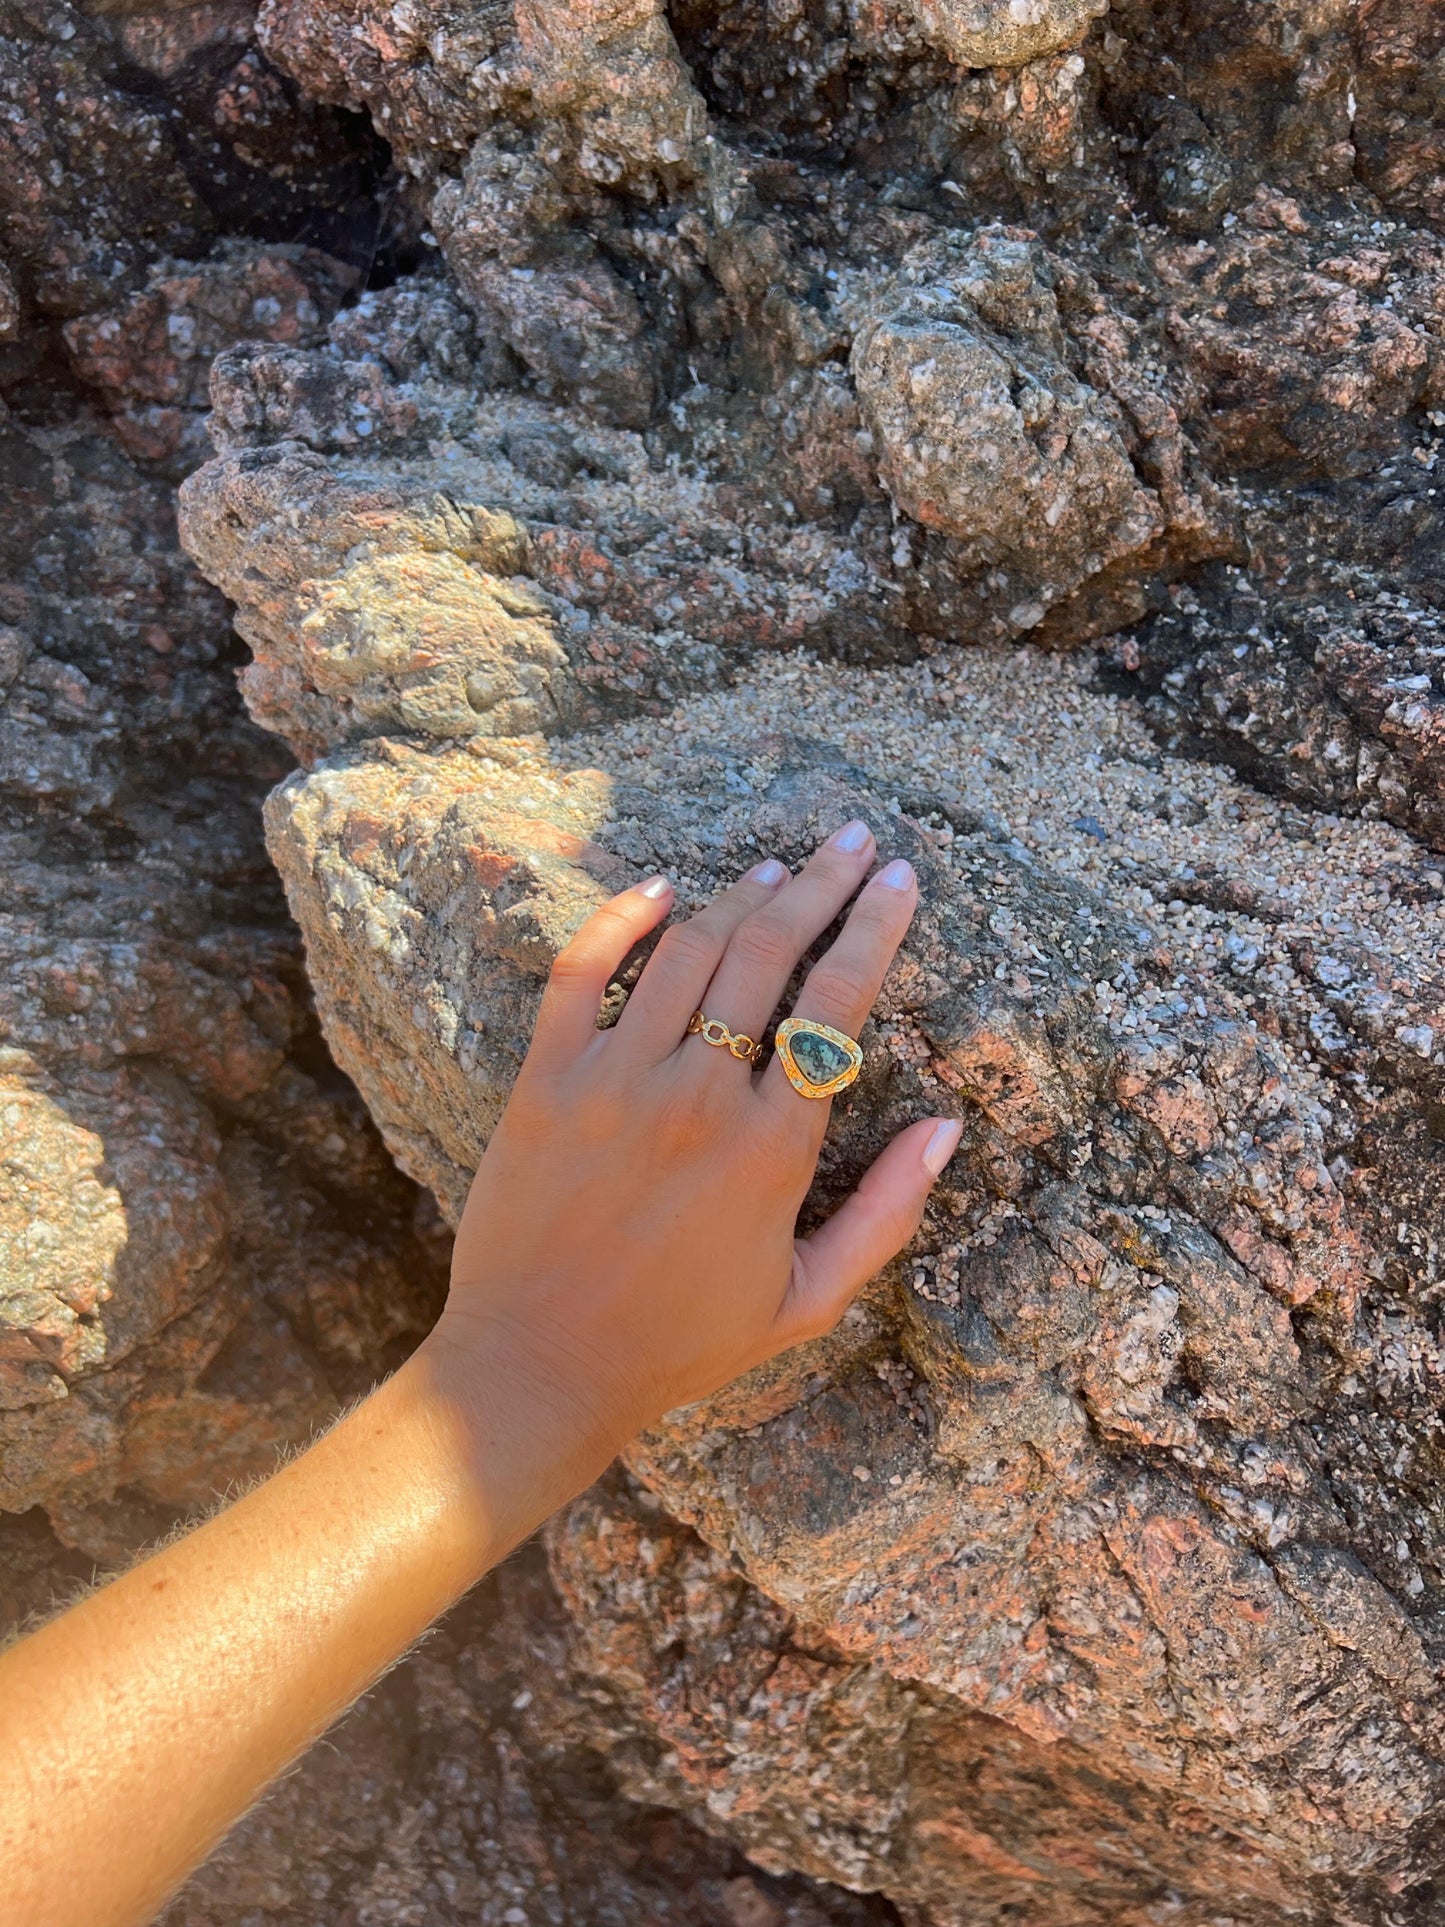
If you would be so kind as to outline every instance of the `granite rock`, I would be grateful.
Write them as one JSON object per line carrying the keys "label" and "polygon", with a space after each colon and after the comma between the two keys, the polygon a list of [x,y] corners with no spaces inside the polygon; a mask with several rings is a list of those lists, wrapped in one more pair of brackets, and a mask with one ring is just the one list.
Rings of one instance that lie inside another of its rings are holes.
{"label": "granite rock", "polygon": [[[298,756],[265,813],[328,1040],[399,1163],[453,1219],[522,1056],[549,961],[589,909],[622,883],[661,868],[694,904],[765,850],[795,862],[836,820],[861,813],[923,876],[925,904],[864,1036],[865,1072],[840,1106],[807,1217],[835,1204],[894,1128],[929,1110],[961,1115],[965,1142],[914,1246],[830,1337],[655,1429],[548,1536],[580,1728],[640,1805],[674,1807],[763,1866],[886,1896],[912,1927],[1030,1919],[1062,1926],[1425,1920],[1433,1900],[1441,1776],[1435,1162],[1443,985],[1426,950],[1285,911],[1242,835],[1231,867],[1126,863],[1096,893],[963,800],[964,772],[912,766],[908,742],[769,698],[842,659],[880,710],[963,644],[1086,647],[1176,754],[1207,755],[1301,811],[1372,815],[1438,841],[1432,700],[1439,522],[1431,491],[1442,402],[1440,241],[1429,229],[1431,27],[1410,6],[814,7],[585,7],[567,25],[531,3],[471,14],[268,8],[266,45],[304,88],[370,110],[391,136],[437,248],[422,270],[338,317],[325,344],[244,347],[215,366],[216,457],[181,490],[185,545],[237,605],[251,712]],[[1433,905],[1429,852],[1409,845],[1390,875]],[[1076,836],[1127,848],[1128,825],[1082,813]]]}
{"label": "granite rock", "polygon": [[1439,611],[1403,594],[1360,606],[1342,599],[1267,599],[1256,591],[1238,594],[1225,609],[1208,610],[1191,597],[1144,629],[1130,651],[1133,668],[1114,682],[1139,691],[1162,738],[1220,758],[1264,786],[1325,811],[1359,812],[1403,825],[1432,849],[1445,848],[1445,715],[1437,669],[1444,648]]}
{"label": "granite rock", "polygon": [[353,277],[342,264],[312,248],[229,240],[201,262],[158,261],[150,269],[144,286],[112,307],[74,318],[61,331],[77,376],[106,399],[122,443],[133,456],[177,481],[214,452],[203,423],[210,406],[210,373],[217,355],[248,341],[305,348],[321,341]]}
{"label": "granite rock", "polygon": [[[1445,987],[1438,975],[1438,449],[1445,420],[1436,20],[1425,0],[1052,4],[485,4],[40,8],[17,0],[3,21],[0,334],[11,484],[0,604],[0,752],[12,886],[0,1119],[16,1184],[0,1215],[11,1267],[0,1316],[4,1505],[48,1508],[6,1531],[38,1573],[47,1534],[112,1551],[256,1467],[403,1351],[436,1305],[438,1237],[384,1148],[453,1218],[522,1055],[548,963],[591,904],[645,870],[668,869],[690,905],[768,850],[794,861],[841,816],[861,814],[922,873],[926,906],[864,1035],[865,1075],[840,1106],[808,1218],[832,1206],[895,1127],[927,1110],[961,1115],[965,1142],[916,1243],[831,1337],[660,1426],[548,1535],[554,1598],[537,1571],[359,1725],[354,1767],[310,1774],[181,1905],[196,1922],[526,1910],[545,1917],[1100,1927],[1425,1923],[1438,1908],[1442,1658],[1438,1275]],[[1099,641],[1098,672],[1157,733],[1076,729],[1077,692],[1039,652]],[[176,551],[166,487],[200,454],[203,383],[215,455],[182,488],[184,543],[236,606],[246,703],[287,755],[241,721],[221,608]],[[965,646],[1036,704],[1009,742],[970,728]],[[1317,843],[1357,873],[1306,916],[1287,863]],[[267,833],[306,951],[260,864],[253,807],[268,782]],[[1093,872],[1033,829],[1076,792],[1062,835],[1101,855]],[[988,768],[1021,837],[976,800]],[[356,1818],[398,1746],[410,1768]],[[1051,742],[1047,795],[1017,771]],[[1171,828],[1159,863],[1132,809]]]}
{"label": "granite rock", "polygon": [[1108,9],[1108,0],[908,0],[908,6],[926,40],[962,68],[1015,68],[1075,46]]}
{"label": "granite rock", "polygon": [[317,1045],[298,949],[260,848],[255,807],[278,761],[239,709],[224,609],[177,549],[168,489],[140,474],[98,423],[38,432],[12,424],[0,434],[6,505],[0,548],[4,690],[0,695],[0,825],[7,875],[0,1021],[6,1185],[0,1229],[0,1510],[44,1507],[68,1541],[104,1553],[273,1463],[278,1445],[305,1435],[424,1327],[440,1295],[442,1270],[409,1194]]}
{"label": "granite rock", "polygon": [[[1056,1853],[1068,1862],[1098,1823],[1075,1775],[1123,1772],[1137,1806],[1113,1871],[1039,1873],[1051,1919],[1146,1919],[1122,1869],[1131,1853],[1196,1909],[1279,1905],[1306,1868],[1321,1905],[1369,1905],[1429,1869],[1426,1839],[1438,1792],[1433,1661],[1338,1489],[1354,1436],[1334,1404],[1346,1376],[1372,1374],[1369,1306],[1388,1254],[1379,1226],[1331,1177],[1327,1108],[1350,1103],[1346,1066],[1324,1109],[1255,1026],[1219,1012],[1151,937],[980,829],[953,837],[945,870],[921,830],[837,758],[779,740],[732,746],[735,763],[697,757],[666,790],[637,790],[596,732],[584,743],[603,768],[496,744],[422,750],[378,740],[287,781],[268,803],[268,839],[304,933],[327,1034],[404,1169],[430,1186],[451,1218],[523,1050],[549,958],[590,906],[645,869],[670,869],[699,898],[761,846],[795,860],[832,821],[863,813],[921,870],[925,904],[864,1036],[865,1073],[842,1109],[811,1209],[836,1199],[898,1124],[947,1100],[966,1118],[964,1150],[909,1263],[883,1278],[834,1336],[664,1424],[627,1453],[650,1493],[757,1590],[737,1648],[767,1672],[797,1647],[874,1681],[865,1709],[783,1717],[757,1715],[779,1743],[677,1737],[670,1696],[711,1703],[712,1686],[634,1677],[614,1648],[596,1662],[664,1758],[646,1789],[712,1815],[762,1861],[894,1895],[928,1919],[960,1923],[1019,1900],[1022,1871],[998,1878],[1009,1824],[954,1786],[948,1820],[899,1807],[915,1780],[886,1736],[921,1691],[964,1751],[982,1743],[978,1718],[1057,1761]],[[861,1848],[852,1777],[834,1837],[817,1777],[834,1719],[854,1720],[879,1779],[865,1797],[877,1846]],[[1148,1036],[1121,1035],[1102,1020],[1094,985],[1125,982],[1151,1016]],[[816,1792],[800,1834],[780,1823],[793,1756]],[[983,1832],[990,1846],[927,1872],[928,1841]],[[658,1618],[632,1580],[617,1609],[650,1646]],[[731,1745],[756,1762],[758,1795],[740,1800]],[[1377,1674],[1335,1657],[1364,1641],[1388,1655]],[[1189,1871],[1197,1826],[1216,1843]],[[1376,1516],[1403,1516],[1403,1490]]]}

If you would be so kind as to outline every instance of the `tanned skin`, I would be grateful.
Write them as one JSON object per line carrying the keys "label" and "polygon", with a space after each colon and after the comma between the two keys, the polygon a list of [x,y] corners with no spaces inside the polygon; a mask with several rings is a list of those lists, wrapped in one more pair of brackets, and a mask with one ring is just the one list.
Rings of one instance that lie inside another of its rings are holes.
{"label": "tanned skin", "polygon": [[17,1927],[129,1927],[148,1920],[272,1781],[452,1603],[664,1412],[703,1397],[774,1354],[831,1330],[858,1291],[914,1234],[930,1187],[959,1142],[958,1124],[929,1118],[900,1133],[833,1218],[805,1241],[793,1234],[827,1125],[829,1103],[799,1097],[775,1059],[761,1073],[685,1030],[696,1008],[751,1036],[761,1035],[800,957],[857,894],[843,931],[809,976],[795,1013],[857,1035],[917,904],[916,879],[903,862],[872,876],[875,840],[861,822],[837,831],[796,877],[768,862],[663,936],[615,1028],[596,1029],[602,995],[623,959],[671,910],[672,887],[661,877],[624,892],[594,914],[555,962],[526,1064],[474,1181],[456,1243],[449,1301],[435,1330],[405,1366],[276,1476],[20,1642],[0,1659],[0,1919]]}

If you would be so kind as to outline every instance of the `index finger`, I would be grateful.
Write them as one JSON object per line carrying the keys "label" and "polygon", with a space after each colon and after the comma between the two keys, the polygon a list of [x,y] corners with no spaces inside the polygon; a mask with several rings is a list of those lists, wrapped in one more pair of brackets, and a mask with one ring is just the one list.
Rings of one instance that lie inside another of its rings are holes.
{"label": "index finger", "polygon": [[[861,891],[839,937],[814,967],[805,982],[792,1016],[824,1024],[855,1038],[878,996],[888,969],[913,917],[918,901],[917,878],[910,864],[899,858],[877,873]],[[802,1117],[814,1112],[819,1141],[830,1110],[827,1101],[803,1097],[792,1086],[776,1056],[761,1080],[762,1093],[771,1101],[801,1107]]]}

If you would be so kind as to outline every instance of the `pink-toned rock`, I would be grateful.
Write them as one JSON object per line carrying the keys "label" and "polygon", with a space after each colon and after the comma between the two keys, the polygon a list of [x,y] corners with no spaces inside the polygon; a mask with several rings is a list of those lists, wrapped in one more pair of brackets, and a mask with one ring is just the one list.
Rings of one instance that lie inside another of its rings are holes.
{"label": "pink-toned rock", "polygon": [[904,0],[904,11],[912,15],[925,38],[958,65],[974,68],[1013,68],[1077,45],[1108,7],[1108,0]]}
{"label": "pink-toned rock", "polygon": [[[1054,1852],[1077,1870],[1040,1870],[1042,1919],[1146,1919],[1098,1854],[1085,1771],[1124,1777],[1140,1802],[1127,1837],[1161,1880],[1239,1908],[1287,1892],[1292,1868],[1328,1866],[1343,1884],[1392,1878],[1436,1793],[1434,1674],[1397,1602],[1371,1574],[1318,1468],[1349,1444],[1332,1413],[1330,1349],[1360,1344],[1354,1309],[1382,1250],[1326,1172],[1318,1124],[1260,1035],[1202,1014],[1139,931],[1046,878],[983,833],[954,844],[946,877],[917,827],[893,816],[887,834],[922,870],[925,906],[864,1038],[868,1069],[838,1129],[815,1207],[835,1197],[892,1129],[948,1088],[966,1117],[965,1149],[910,1262],[881,1280],[835,1336],[636,1442],[627,1458],[669,1516],[686,1522],[761,1594],[734,1651],[777,1684],[756,1741],[679,1728],[674,1694],[716,1696],[695,1671],[675,1688],[613,1646],[584,1660],[660,1752],[637,1787],[725,1820],[762,1862],[901,1893],[945,1922],[1028,1889],[1012,1822],[961,1794],[916,1810],[889,1731],[925,1703],[977,1747],[976,1719],[996,1725],[998,1760],[1039,1748],[1052,1795]],[[685,795],[632,791],[624,767],[606,768],[597,775],[556,766],[537,748],[357,749],[283,785],[268,805],[268,836],[302,929],[328,1035],[404,1167],[432,1187],[452,1217],[524,1041],[549,958],[590,905],[645,868],[686,869],[700,892],[742,862],[746,837],[795,858],[827,822],[885,809],[853,773],[794,761],[781,741],[737,746],[751,773],[746,799],[695,764]],[[877,1683],[852,1718],[876,1790],[832,1821],[819,1773],[850,1667]],[[1149,1037],[1119,1039],[1095,1015],[1089,986],[1120,973],[1159,985]],[[555,1540],[581,1628],[612,1581],[585,1529],[563,1524]],[[653,1647],[659,1605],[630,1584],[617,1603],[618,1637]],[[793,1772],[815,1776],[806,1844],[779,1820]],[[1340,1667],[1339,1644],[1363,1639],[1397,1655],[1384,1673]],[[1186,1872],[1197,1826],[1213,1832],[1207,1875]],[[1343,1722],[1368,1733],[1342,1762],[1328,1737]],[[737,1798],[736,1747],[758,1787]],[[1182,1794],[1188,1823],[1162,1817]]]}
{"label": "pink-toned rock", "polygon": [[0,808],[8,892],[0,927],[0,1132],[9,1179],[0,1208],[0,1513],[43,1506],[68,1542],[108,1554],[270,1465],[279,1444],[303,1437],[427,1322],[441,1285],[437,1261],[411,1223],[412,1197],[381,1155],[353,1097],[327,1079],[305,1003],[301,962],[260,849],[255,806],[277,763],[242,714],[231,680],[223,609],[176,548],[169,491],[140,475],[103,430],[27,432],[0,431],[6,512],[0,532]]}
{"label": "pink-toned rock", "polygon": [[121,441],[132,455],[180,477],[213,452],[202,419],[210,405],[209,376],[215,356],[243,342],[261,342],[280,347],[310,347],[322,341],[352,277],[340,264],[312,249],[232,242],[199,264],[162,261],[152,268],[144,287],[112,307],[71,320],[62,332],[78,376],[101,393],[112,412]]}
{"label": "pink-toned rock", "polygon": [[[1380,816],[1438,843],[1441,343],[1435,20],[1420,0],[1036,0],[815,6],[266,3],[257,45],[244,7],[71,11],[19,0],[1,13],[0,233],[18,316],[0,376],[23,428],[0,440],[0,781],[7,866],[5,1152],[21,1183],[0,1310],[2,1503],[44,1507],[71,1544],[116,1548],[252,1469],[394,1359],[426,1320],[432,1243],[310,1031],[298,947],[258,867],[252,804],[288,761],[239,723],[218,607],[175,552],[167,499],[95,432],[58,429],[86,380],[153,466],[184,467],[206,379],[218,456],[184,486],[184,539],[237,606],[251,711],[304,763],[267,809],[326,1032],[396,1156],[454,1214],[522,1054],[550,957],[617,882],[667,868],[694,902],[770,848],[794,861],[843,815],[861,813],[923,873],[926,906],[864,1037],[868,1069],[831,1135],[810,1215],[836,1202],[892,1129],[926,1111],[957,1110],[966,1140],[915,1246],[829,1339],[660,1424],[550,1536],[567,1621],[525,1587],[482,1642],[529,1650],[523,1683],[455,1656],[416,1675],[427,1714],[385,1729],[406,1792],[327,1793],[291,1843],[263,1816],[186,1918],[687,1918],[736,1927],[902,1918],[909,1926],[1399,1926],[1429,1914],[1441,1797],[1438,1250],[1445,986],[1428,955],[1435,859],[1382,828],[1379,866],[1359,825],[1321,830],[1362,875],[1323,877],[1317,917],[1285,872],[1321,811]],[[967,643],[1085,644],[1146,618],[1099,657],[1115,707],[1033,655],[957,673]],[[753,1857],[717,1863],[679,1846],[670,1887],[627,1856],[662,1806]],[[1278,806],[1220,774],[1188,779],[1125,723],[1129,691],[1171,750],[1227,759]],[[274,237],[324,234],[380,284],[329,319],[342,278]],[[1007,730],[958,718],[990,676],[1018,684]],[[1030,855],[977,801],[997,788],[1029,815]],[[1034,832],[1073,782],[1090,798],[1060,837]],[[399,167],[370,204],[379,148],[346,108],[366,110]],[[1156,862],[1148,810],[1199,830]],[[886,1898],[778,1884],[788,1869]],[[49,357],[69,322],[68,388]]]}

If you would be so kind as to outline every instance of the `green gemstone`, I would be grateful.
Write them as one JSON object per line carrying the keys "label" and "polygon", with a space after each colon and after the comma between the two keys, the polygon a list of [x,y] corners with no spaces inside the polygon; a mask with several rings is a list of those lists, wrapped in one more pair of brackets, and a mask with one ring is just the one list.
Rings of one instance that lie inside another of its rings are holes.
{"label": "green gemstone", "polygon": [[826,1085],[848,1070],[853,1061],[850,1053],[838,1044],[813,1032],[803,1031],[792,1034],[790,1041],[790,1050],[794,1062],[808,1082],[816,1086]]}

